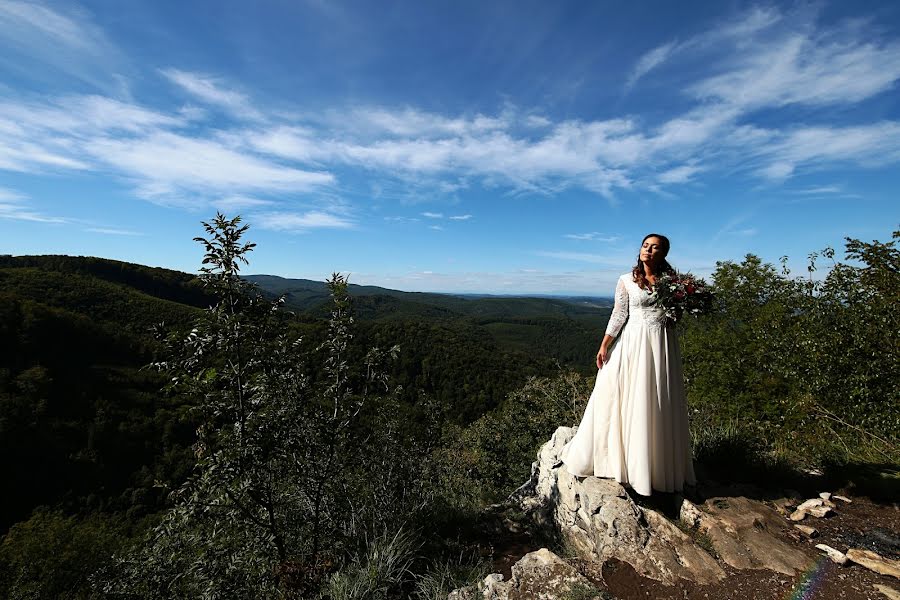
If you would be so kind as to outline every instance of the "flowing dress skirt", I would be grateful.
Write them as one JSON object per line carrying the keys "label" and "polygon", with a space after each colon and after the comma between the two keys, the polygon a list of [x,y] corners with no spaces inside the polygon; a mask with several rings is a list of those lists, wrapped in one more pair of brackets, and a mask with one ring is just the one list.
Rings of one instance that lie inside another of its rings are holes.
{"label": "flowing dress skirt", "polygon": [[676,333],[672,328],[649,324],[640,318],[630,318],[610,349],[608,361],[599,372],[583,417],[572,440],[564,448],[560,457],[572,475],[608,477],[628,485],[639,494],[647,496],[654,490],[669,492],[682,490],[685,483],[692,484],[696,482],[692,460],[680,348]]}

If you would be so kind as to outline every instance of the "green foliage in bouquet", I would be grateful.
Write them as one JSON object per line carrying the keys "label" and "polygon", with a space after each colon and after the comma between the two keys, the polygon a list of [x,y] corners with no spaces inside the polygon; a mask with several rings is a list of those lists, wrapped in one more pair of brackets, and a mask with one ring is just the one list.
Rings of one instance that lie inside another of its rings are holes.
{"label": "green foliage in bouquet", "polygon": [[653,289],[654,303],[663,308],[669,321],[676,323],[680,321],[684,315],[699,317],[710,313],[713,307],[714,295],[713,291],[703,279],[696,277],[690,273],[682,273],[675,272],[661,274],[657,279]]}

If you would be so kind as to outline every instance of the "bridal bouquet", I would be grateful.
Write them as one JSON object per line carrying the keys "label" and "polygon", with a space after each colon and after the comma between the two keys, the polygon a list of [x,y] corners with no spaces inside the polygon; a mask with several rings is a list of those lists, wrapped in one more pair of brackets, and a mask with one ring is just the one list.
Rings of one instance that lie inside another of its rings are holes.
{"label": "bridal bouquet", "polygon": [[658,277],[654,289],[656,297],[655,304],[664,308],[667,317],[670,321],[676,322],[685,314],[700,316],[712,312],[713,292],[704,280],[696,277],[689,273],[675,273],[664,274]]}

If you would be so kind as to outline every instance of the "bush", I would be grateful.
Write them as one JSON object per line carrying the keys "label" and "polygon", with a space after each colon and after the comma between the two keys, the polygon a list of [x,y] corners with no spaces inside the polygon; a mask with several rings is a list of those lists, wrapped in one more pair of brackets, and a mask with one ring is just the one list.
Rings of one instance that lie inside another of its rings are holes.
{"label": "bush", "polygon": [[353,466],[368,462],[353,426],[367,402],[390,391],[381,366],[391,353],[372,348],[358,359],[351,343],[353,321],[345,277],[335,274],[328,283],[333,302],[327,338],[315,348],[306,348],[302,339],[292,334],[291,317],[280,310],[282,300],[269,301],[238,275],[240,264],[255,245],[240,241],[247,228],[218,214],[213,224],[204,224],[209,238],[196,238],[206,249],[202,280],[219,302],[204,312],[187,335],[168,334],[166,358],[155,365],[171,378],[171,389],[195,400],[199,425],[195,452],[198,460],[193,475],[173,495],[175,504],[149,536],[145,547],[119,559],[117,576],[106,584],[106,591],[133,597],[170,598],[219,597],[288,597],[308,595],[352,547],[360,528],[350,527],[360,499],[351,493],[361,485],[351,477]]}
{"label": "bush", "polygon": [[0,543],[0,597],[12,599],[51,598],[90,598],[101,597],[92,593],[89,578],[93,572],[106,565],[113,555],[131,542],[128,531],[121,520],[97,514],[82,519],[66,516],[58,511],[39,507],[27,521],[15,524]]}
{"label": "bush", "polygon": [[[682,340],[693,431],[718,431],[731,427],[756,440],[767,453],[809,466],[832,462],[862,461],[899,462],[900,418],[896,381],[900,380],[900,313],[895,309],[900,301],[900,250],[895,246],[900,234],[897,230],[888,244],[847,239],[846,256],[853,263],[834,263],[824,280],[814,279],[819,252],[810,256],[808,277],[791,278],[783,257],[781,271],[749,254],[742,263],[720,262],[713,276],[718,305],[714,315],[689,324]],[[834,252],[827,248],[820,255],[833,260]]]}
{"label": "bush", "polygon": [[530,378],[522,388],[510,394],[499,408],[484,415],[467,428],[447,428],[444,445],[436,454],[436,462],[441,468],[441,477],[438,485],[444,498],[451,504],[461,507],[475,507],[500,500],[529,478],[531,465],[540,447],[560,425],[577,425],[586,406],[593,380],[572,372],[564,372],[552,378]]}

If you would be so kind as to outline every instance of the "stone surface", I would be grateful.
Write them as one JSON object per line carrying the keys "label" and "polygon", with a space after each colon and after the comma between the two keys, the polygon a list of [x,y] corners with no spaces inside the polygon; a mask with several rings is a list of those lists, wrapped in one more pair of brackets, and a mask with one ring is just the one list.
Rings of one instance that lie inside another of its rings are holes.
{"label": "stone surface", "polygon": [[622,485],[612,480],[593,477],[576,477],[566,470],[559,459],[559,452],[575,432],[572,428],[560,427],[539,451],[537,467],[533,469],[535,495],[522,501],[522,507],[533,515],[534,520],[558,531],[576,554],[585,559],[601,562],[614,557],[631,565],[639,574],[670,584],[680,578],[703,583],[717,582],[726,575],[715,560],[686,533],[659,513],[639,506],[629,497]]}
{"label": "stone surface", "polygon": [[889,586],[881,584],[874,584],[873,586],[875,590],[876,590],[882,594],[890,600],[900,600],[900,592],[893,588]]}
{"label": "stone surface", "polygon": [[827,545],[823,544],[817,544],[815,547],[825,553],[831,560],[837,564],[842,565],[846,564],[847,560],[847,556],[841,552]]}
{"label": "stone surface", "polygon": [[[576,593],[595,589],[591,583],[572,566],[546,548],[542,548],[526,555],[513,565],[510,581],[503,581],[502,575],[496,574],[488,575],[479,586],[482,597],[486,600],[552,600]],[[456,590],[449,595],[447,600],[466,600],[464,596],[452,596],[461,590]]]}
{"label": "stone surface", "polygon": [[872,551],[861,549],[852,548],[847,551],[846,555],[849,560],[880,574],[894,577],[900,579],[900,561],[886,558]]}
{"label": "stone surface", "polygon": [[798,506],[796,510],[807,510],[814,507],[822,506],[824,502],[822,498],[816,498],[807,500]]}
{"label": "stone surface", "polygon": [[781,498],[773,501],[772,503],[776,510],[782,515],[787,516],[791,514],[796,503],[793,499],[789,498]]}
{"label": "stone surface", "polygon": [[699,514],[699,519],[689,520],[687,524],[707,536],[720,559],[736,569],[768,569],[787,575],[793,575],[810,567],[813,563],[810,557],[783,541],[778,534],[786,533],[787,525],[782,517],[772,508],[760,502],[743,497],[711,498],[696,510],[687,507],[689,500],[683,500],[681,515]]}
{"label": "stone surface", "polygon": [[818,518],[823,518],[829,516],[833,512],[831,508],[827,506],[816,506],[809,508],[805,509],[807,514],[811,515]]}
{"label": "stone surface", "polygon": [[[739,569],[769,569],[789,576],[811,567],[812,558],[781,540],[777,535],[789,527],[777,511],[762,503],[741,496],[709,499],[701,507],[683,499],[680,512],[681,525],[695,535],[689,535],[656,511],[639,507],[632,502],[622,486],[614,481],[592,477],[576,478],[559,466],[558,453],[574,432],[569,428],[559,428],[538,456],[536,493],[554,508],[555,520],[581,554],[587,549],[597,559],[617,558],[630,564],[640,573],[664,582],[672,582],[675,576],[707,584],[722,579],[725,573],[694,539],[698,535],[726,564]],[[808,506],[820,506],[824,500],[815,498]]]}
{"label": "stone surface", "polygon": [[[699,506],[675,495],[680,504],[678,524],[657,511],[636,503],[622,485],[610,479],[572,476],[559,459],[561,450],[574,434],[574,428],[560,427],[540,449],[529,479],[509,497],[524,510],[534,524],[552,535],[559,535],[573,554],[596,565],[614,558],[630,565],[639,574],[671,586],[681,578],[701,584],[714,584],[725,578],[725,572],[715,556],[725,564],[738,569],[768,569],[791,577],[814,565],[813,557],[783,541],[783,537],[797,536],[790,524],[771,506],[739,495],[731,496],[737,490],[729,489],[720,492],[723,496],[709,499]],[[478,597],[489,599],[558,598],[566,594],[559,587],[584,586],[578,594],[592,593],[590,583],[573,567],[543,548],[526,556],[513,566],[511,579],[505,582],[500,575],[491,576],[477,586]],[[807,510],[828,510],[824,498],[813,498],[800,512],[805,518]],[[784,511],[803,499],[797,495],[796,499],[786,500],[776,507]],[[795,526],[810,537],[817,533],[813,527]],[[457,595],[452,600],[468,600],[469,596]]]}
{"label": "stone surface", "polygon": [[813,527],[797,524],[793,526],[800,531],[806,536],[810,538],[816,538],[819,534],[818,530]]}
{"label": "stone surface", "polygon": [[475,586],[468,586],[451,591],[448,595],[448,600],[478,600],[483,596],[478,592],[478,588]]}

